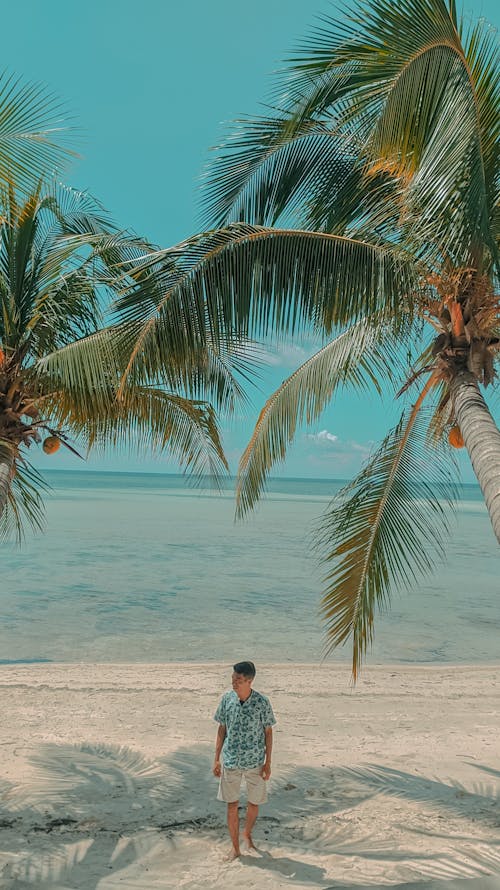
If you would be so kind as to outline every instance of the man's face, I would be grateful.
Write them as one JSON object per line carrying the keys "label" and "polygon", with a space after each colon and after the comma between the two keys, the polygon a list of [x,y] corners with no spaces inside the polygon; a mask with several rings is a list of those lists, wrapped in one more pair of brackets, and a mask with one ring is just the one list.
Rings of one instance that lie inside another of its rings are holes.
{"label": "man's face", "polygon": [[233,671],[232,676],[232,686],[233,690],[239,694],[243,693],[244,694],[251,688],[252,679],[241,674],[239,674]]}

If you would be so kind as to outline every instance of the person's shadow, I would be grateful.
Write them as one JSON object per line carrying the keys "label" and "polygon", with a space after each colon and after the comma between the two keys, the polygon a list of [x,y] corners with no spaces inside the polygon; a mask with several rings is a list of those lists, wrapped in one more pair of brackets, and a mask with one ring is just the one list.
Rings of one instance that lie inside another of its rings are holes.
{"label": "person's shadow", "polygon": [[241,859],[242,865],[270,872],[276,872],[282,876],[302,884],[309,883],[318,887],[323,887],[327,890],[331,887],[331,881],[326,879],[326,872],[325,868],[288,857],[276,856],[256,846],[256,852],[248,855],[243,855]]}

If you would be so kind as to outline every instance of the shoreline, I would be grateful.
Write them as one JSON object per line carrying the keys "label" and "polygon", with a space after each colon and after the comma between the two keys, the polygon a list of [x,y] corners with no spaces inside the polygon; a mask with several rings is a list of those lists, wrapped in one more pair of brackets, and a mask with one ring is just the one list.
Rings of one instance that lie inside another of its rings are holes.
{"label": "shoreline", "polygon": [[[63,669],[72,668],[127,668],[141,667],[150,669],[157,668],[199,668],[203,667],[216,668],[231,668],[231,662],[218,660],[183,661],[51,661],[47,659],[33,660],[0,660],[0,669],[31,668]],[[369,671],[403,670],[408,671],[424,669],[437,670],[447,670],[451,669],[464,670],[485,670],[489,668],[500,668],[500,659],[489,662],[451,662],[446,661],[398,662],[382,662],[372,663],[368,662],[361,668],[360,679]],[[269,662],[259,662],[259,670],[269,670],[275,668],[296,668],[328,670],[346,672],[350,672],[350,664],[346,661],[331,662],[311,661],[271,661]]]}

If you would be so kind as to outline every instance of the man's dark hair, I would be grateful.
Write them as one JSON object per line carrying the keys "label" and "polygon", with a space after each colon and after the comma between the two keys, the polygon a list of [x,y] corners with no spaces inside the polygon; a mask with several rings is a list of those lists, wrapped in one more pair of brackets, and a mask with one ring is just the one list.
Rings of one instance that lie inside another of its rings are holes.
{"label": "man's dark hair", "polygon": [[254,663],[250,661],[243,661],[237,663],[233,665],[233,669],[236,673],[241,675],[247,678],[253,679],[256,674],[256,669]]}

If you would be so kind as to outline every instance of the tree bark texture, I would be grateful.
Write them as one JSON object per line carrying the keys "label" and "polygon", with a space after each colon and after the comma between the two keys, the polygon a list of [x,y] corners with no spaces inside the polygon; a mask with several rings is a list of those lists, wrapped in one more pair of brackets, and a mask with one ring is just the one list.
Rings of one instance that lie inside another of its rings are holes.
{"label": "tree bark texture", "polygon": [[12,452],[0,442],[0,517],[2,515],[6,505],[12,480],[12,470],[14,461],[14,457]]}
{"label": "tree bark texture", "polygon": [[475,473],[484,496],[486,504],[496,538],[500,542],[500,431],[497,427],[480,390],[476,378],[469,372],[464,371],[458,374],[451,383],[450,388],[456,421],[459,427]]}

